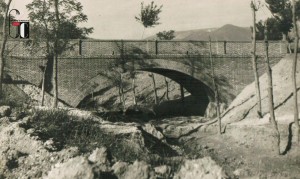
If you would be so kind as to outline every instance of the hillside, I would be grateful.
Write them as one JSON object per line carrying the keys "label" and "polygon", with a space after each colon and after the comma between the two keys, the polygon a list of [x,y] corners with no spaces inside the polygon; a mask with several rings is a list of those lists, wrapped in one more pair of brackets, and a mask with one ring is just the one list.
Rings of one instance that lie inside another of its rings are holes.
{"label": "hillside", "polygon": [[[211,36],[212,40],[217,40],[222,41],[226,40],[227,41],[250,41],[251,39],[251,32],[249,27],[240,27],[229,24],[228,24],[219,28],[201,29],[196,30],[180,31],[175,32],[175,39],[173,40],[194,40],[205,41],[209,39],[209,36]],[[154,35],[147,38],[148,40],[152,40],[156,38],[156,36]]]}

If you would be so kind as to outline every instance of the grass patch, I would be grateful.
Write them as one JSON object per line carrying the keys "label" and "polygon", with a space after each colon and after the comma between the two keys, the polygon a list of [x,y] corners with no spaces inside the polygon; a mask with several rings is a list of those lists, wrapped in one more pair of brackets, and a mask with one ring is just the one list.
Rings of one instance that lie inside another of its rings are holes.
{"label": "grass patch", "polygon": [[107,147],[115,158],[122,161],[131,162],[138,159],[141,160],[147,158],[147,152],[138,145],[138,139],[134,138],[131,134],[125,135],[116,135],[112,133],[108,133],[101,130],[98,122],[92,120],[86,119],[80,119],[79,117],[69,116],[66,111],[62,110],[49,110],[45,111],[34,111],[33,119],[31,120],[25,128],[35,128],[33,135],[39,136],[40,139],[44,141],[51,139],[54,141],[54,145],[57,150],[61,150],[64,148],[74,146],[78,147],[79,151],[82,153],[90,152],[97,147]]}
{"label": "grass patch", "polygon": [[87,151],[91,147],[90,143],[97,138],[101,138],[104,134],[99,130],[97,123],[91,120],[82,120],[77,117],[69,116],[65,110],[49,110],[45,111],[35,111],[33,116],[33,120],[30,121],[28,128],[35,128],[35,134],[38,135],[41,140],[45,141],[51,139],[53,139],[55,143],[55,147],[59,150],[63,149],[66,146],[76,146],[83,152]]}

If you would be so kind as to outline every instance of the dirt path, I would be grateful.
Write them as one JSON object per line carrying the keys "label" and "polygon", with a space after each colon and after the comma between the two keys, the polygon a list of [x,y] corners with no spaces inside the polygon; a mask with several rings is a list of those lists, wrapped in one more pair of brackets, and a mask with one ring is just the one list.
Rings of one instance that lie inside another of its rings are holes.
{"label": "dirt path", "polygon": [[[211,156],[218,164],[222,166],[231,177],[242,178],[287,178],[300,178],[300,158],[299,147],[294,142],[286,155],[277,155],[272,144],[274,140],[271,127],[268,125],[253,126],[241,125],[229,125],[224,135],[220,136],[210,129],[206,132],[200,131],[182,139],[181,144],[189,157],[194,157],[196,158],[204,156]],[[281,125],[280,127],[282,136],[281,151],[285,151],[288,140],[288,125]]]}

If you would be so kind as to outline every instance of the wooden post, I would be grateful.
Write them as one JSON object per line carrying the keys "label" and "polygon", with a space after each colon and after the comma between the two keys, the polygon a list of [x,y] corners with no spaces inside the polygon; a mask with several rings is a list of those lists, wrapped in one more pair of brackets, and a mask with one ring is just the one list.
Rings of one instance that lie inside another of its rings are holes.
{"label": "wooden post", "polygon": [[184,104],[184,89],[182,84],[180,84],[181,98],[182,104]]}
{"label": "wooden post", "polygon": [[83,40],[79,39],[79,48],[78,46],[79,50],[79,55],[82,55],[82,41]]}
{"label": "wooden post", "polygon": [[269,43],[268,45],[267,30],[267,24],[265,24],[264,36],[265,48],[266,58],[265,56],[266,63],[266,67],[268,78],[268,90],[269,106],[270,118],[273,125],[273,127],[275,131],[277,142],[277,144],[276,145],[278,154],[280,154],[280,134],[279,132],[277,123],[275,119],[274,106],[273,95],[273,91],[272,74],[272,70],[269,62],[268,49]]}
{"label": "wooden post", "polygon": [[146,49],[148,55],[149,53],[149,41],[147,39],[146,44]]}
{"label": "wooden post", "polygon": [[41,106],[44,106],[44,102],[45,90],[45,78],[46,66],[45,66],[42,72],[42,76],[43,74],[42,79],[42,95]]}
{"label": "wooden post", "polygon": [[219,54],[219,48],[218,41],[214,42],[216,43],[216,54]]}
{"label": "wooden post", "polygon": [[262,110],[261,101],[260,86],[259,81],[259,77],[257,67],[256,49],[256,16],[256,12],[258,9],[255,5],[253,1],[251,1],[251,5],[253,16],[253,29],[252,43],[253,47],[252,56],[252,63],[254,76],[255,82],[256,95],[257,107],[257,115],[260,119],[262,117],[261,108]]}
{"label": "wooden post", "polygon": [[156,84],[155,80],[154,73],[151,73],[150,76],[152,79],[153,85],[154,96],[155,95],[154,97],[156,106],[159,102],[158,99]]}
{"label": "wooden post", "polygon": [[299,36],[297,23],[296,10],[296,4],[295,0],[292,1],[293,6],[292,10],[293,14],[293,18],[294,32],[296,37],[295,38],[294,57],[292,69],[292,74],[293,88],[293,92],[294,100],[293,98],[294,106],[294,114],[295,132],[295,138],[297,143],[299,143],[300,134],[299,117],[298,103],[297,86],[297,64],[299,40]]}
{"label": "wooden post", "polygon": [[156,40],[155,43],[155,54],[158,55],[158,40]]}
{"label": "wooden post", "polygon": [[228,53],[227,52],[226,49],[227,51],[226,47],[227,49],[227,41],[225,39],[224,44],[224,54]]}
{"label": "wooden post", "polygon": [[219,129],[219,133],[221,136],[222,132],[221,119],[220,112],[219,99],[219,95],[217,85],[215,81],[215,78],[214,67],[212,55],[211,43],[211,39],[209,36],[209,50],[211,66],[211,72],[212,80],[214,88],[215,98],[216,104],[216,108],[218,120]]}
{"label": "wooden post", "polygon": [[125,70],[125,65],[124,52],[123,53],[124,49],[123,50],[124,46],[123,48],[124,44],[123,46],[123,40],[121,40],[121,46],[119,50],[120,50],[121,64],[122,71],[124,74]]}
{"label": "wooden post", "polygon": [[166,76],[165,78],[164,76],[166,87],[166,99],[169,100],[169,83]]}

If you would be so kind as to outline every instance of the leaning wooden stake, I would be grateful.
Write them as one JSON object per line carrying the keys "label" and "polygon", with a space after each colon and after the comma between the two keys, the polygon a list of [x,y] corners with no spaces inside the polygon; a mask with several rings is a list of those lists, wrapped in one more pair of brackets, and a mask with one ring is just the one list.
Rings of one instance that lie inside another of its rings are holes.
{"label": "leaning wooden stake", "polygon": [[275,119],[274,107],[273,94],[272,74],[272,70],[269,61],[268,50],[268,46],[267,29],[267,25],[266,23],[264,33],[265,49],[266,57],[265,55],[266,67],[266,72],[268,76],[268,90],[269,106],[269,110],[271,122],[273,126],[275,134],[277,141],[276,147],[279,155],[280,153],[280,134],[277,123]]}
{"label": "leaning wooden stake", "polygon": [[136,108],[137,107],[136,92],[135,77],[135,75],[133,75],[132,78],[132,85],[133,99],[134,107]]}
{"label": "leaning wooden stake", "polygon": [[299,37],[297,23],[296,14],[296,4],[295,0],[293,0],[293,6],[292,10],[293,12],[293,21],[295,37],[295,54],[293,62],[293,66],[292,75],[293,84],[294,108],[294,121],[296,130],[295,133],[296,142],[299,143],[299,137],[300,133],[299,120],[298,103],[297,96],[297,83],[296,79],[297,65],[297,57],[299,41]]}
{"label": "leaning wooden stake", "polygon": [[42,80],[42,94],[41,99],[42,97],[41,102],[41,106],[44,106],[44,102],[45,90],[45,81],[46,67],[45,67],[42,72],[43,73]]}
{"label": "leaning wooden stake", "polygon": [[166,77],[164,77],[166,86],[166,99],[169,100],[169,83]]}
{"label": "leaning wooden stake", "polygon": [[211,75],[214,88],[215,98],[216,102],[217,114],[219,129],[219,133],[221,136],[222,132],[221,119],[220,112],[219,101],[219,97],[217,85],[215,81],[214,67],[213,62],[212,54],[211,43],[211,39],[209,36],[209,51],[210,55],[211,69]]}
{"label": "leaning wooden stake", "polygon": [[261,99],[260,88],[258,72],[257,67],[256,50],[256,12],[258,9],[255,5],[253,1],[251,1],[251,7],[253,14],[253,28],[252,32],[253,34],[252,41],[253,45],[252,60],[253,70],[255,81],[256,94],[257,102],[257,114],[260,119],[262,117],[261,108],[262,110],[261,103]]}
{"label": "leaning wooden stake", "polygon": [[158,104],[158,98],[156,85],[155,78],[153,73],[150,73],[149,76],[151,77],[153,85],[154,96],[155,104]]}
{"label": "leaning wooden stake", "polygon": [[120,82],[119,86],[120,100],[122,104],[123,110],[123,114],[125,114],[126,108],[125,100],[124,93],[123,78],[123,76],[121,72],[120,74]]}

